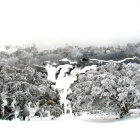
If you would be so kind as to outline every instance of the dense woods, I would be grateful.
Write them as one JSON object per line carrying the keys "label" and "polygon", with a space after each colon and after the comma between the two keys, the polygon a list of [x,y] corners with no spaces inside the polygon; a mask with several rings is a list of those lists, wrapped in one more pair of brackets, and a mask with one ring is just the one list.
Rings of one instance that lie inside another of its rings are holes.
{"label": "dense woods", "polygon": [[[119,60],[129,57],[135,56],[140,57],[140,43],[135,43],[137,44],[127,44],[127,46],[120,46],[112,47],[114,46],[104,47],[89,47],[81,48],[77,46],[69,46],[62,48],[58,48],[50,50],[46,50],[40,51],[38,50],[36,45],[34,44],[30,45],[29,47],[23,48],[19,46],[17,50],[11,53],[1,52],[0,53],[0,65],[4,65],[7,64],[11,66],[21,67],[28,66],[33,66],[31,65],[36,64],[40,65],[45,63],[46,61],[51,63],[51,64],[55,63],[59,63],[59,60],[65,58],[67,58],[73,61],[77,61],[79,63],[83,63],[82,59],[85,58],[88,60],[89,59],[93,59],[95,58],[101,60]],[[8,52],[8,50],[11,46],[6,46]]]}
{"label": "dense woods", "polygon": [[139,108],[140,106],[140,72],[139,74],[140,69],[140,65],[136,64],[128,63],[130,64],[123,64],[121,69],[117,70],[120,66],[117,64],[111,63],[104,66],[100,66],[97,71],[93,70],[89,71],[84,74],[80,74],[77,81],[71,85],[72,92],[69,96],[68,94],[68,99],[71,101],[73,112],[78,113],[78,112],[87,111],[91,113],[100,112],[100,113],[105,112],[111,112],[116,113],[120,115],[120,118],[127,114],[130,109]]}
{"label": "dense woods", "polygon": [[[15,67],[7,66],[3,66],[5,67],[1,67],[0,74],[0,92],[1,104],[0,109],[1,107],[1,112],[0,117],[3,119],[12,119],[15,115],[15,111],[19,111],[19,116],[22,120],[23,119],[24,111],[24,105],[31,103],[32,108],[36,109],[35,111],[36,115],[42,115],[42,116],[47,115],[45,111],[46,110],[51,111],[49,112],[55,116],[59,116],[61,113],[61,108],[59,104],[59,94],[55,91],[54,91],[50,88],[50,84],[47,80],[47,75],[43,73],[39,72],[38,72],[34,69],[30,67],[25,67],[24,69],[20,69]],[[3,102],[6,102],[3,108]],[[40,113],[39,111],[41,111],[41,114]]]}
{"label": "dense woods", "polygon": [[[107,47],[85,47],[87,48],[73,47],[69,46],[65,48],[58,48],[53,50],[49,50],[39,51],[35,45],[25,48],[19,48],[15,51],[11,53],[0,52],[0,118],[2,119],[11,120],[17,117],[21,120],[25,120],[25,117],[29,116],[28,108],[33,109],[32,116],[46,117],[50,115],[54,117],[58,117],[65,112],[63,106],[60,103],[60,95],[58,90],[52,88],[52,82],[47,79],[48,75],[47,70],[43,67],[47,64],[53,65],[54,63],[56,68],[60,65],[65,65],[65,63],[60,63],[60,59],[66,58],[71,61],[76,62],[76,66],[81,68],[97,63],[90,63],[89,60],[95,58],[101,60],[120,60],[129,57],[137,56],[138,60],[140,55],[140,43],[135,44],[128,44],[127,46]],[[96,113],[109,112],[113,112],[119,114],[120,118],[126,115],[130,109],[139,108],[140,106],[140,64],[134,61],[133,63],[115,63],[111,62],[103,65],[98,66],[97,70],[91,70],[81,74],[77,74],[77,80],[72,84],[70,88],[72,92],[66,97],[70,102],[73,113],[85,112]],[[7,46],[6,50],[10,49]]]}

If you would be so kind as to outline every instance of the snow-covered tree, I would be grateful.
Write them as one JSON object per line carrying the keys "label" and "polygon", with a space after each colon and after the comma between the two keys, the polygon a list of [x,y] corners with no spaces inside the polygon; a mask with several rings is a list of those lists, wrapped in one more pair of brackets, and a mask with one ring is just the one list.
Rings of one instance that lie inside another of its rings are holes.
{"label": "snow-covered tree", "polygon": [[[123,64],[123,69],[120,71],[118,71],[118,65],[113,63],[111,63],[104,66],[99,67],[97,71],[93,70],[89,71],[84,74],[79,75],[78,80],[78,82],[75,82],[71,87],[72,92],[69,96],[68,94],[68,99],[70,100],[72,105],[72,109],[75,111],[88,111],[92,113],[97,110],[103,111],[104,112],[108,112],[112,111],[120,114],[120,117],[123,117],[123,115],[128,113],[129,109],[136,107],[136,103],[140,103],[140,96],[139,92],[140,92],[139,84],[136,79],[136,78],[133,77],[138,77],[140,76],[139,71],[140,66],[136,64]],[[132,69],[136,68],[132,75]]]}
{"label": "snow-covered tree", "polygon": [[[49,106],[54,110],[58,108],[61,110],[61,106],[59,106],[59,96],[58,92],[55,91],[50,88],[50,85],[48,81],[47,80],[47,75],[43,73],[39,72],[37,72],[34,68],[28,67],[26,67],[23,69],[18,68],[9,66],[4,66],[1,68],[0,75],[0,115],[2,119],[8,119],[10,120],[14,118],[14,113],[16,110],[14,109],[18,107],[20,109],[19,113],[19,117],[20,116],[24,114],[20,112],[23,112],[25,104],[28,104],[29,102],[33,105],[32,106],[38,105],[38,109],[44,108],[44,106]],[[7,103],[8,104],[4,104],[3,101],[6,101]],[[15,102],[13,106],[13,103],[15,101],[17,102]],[[61,114],[60,110],[59,113],[60,114]],[[44,102],[41,101],[44,100]],[[52,114],[55,115],[55,113]],[[57,113],[56,116],[58,116]]]}

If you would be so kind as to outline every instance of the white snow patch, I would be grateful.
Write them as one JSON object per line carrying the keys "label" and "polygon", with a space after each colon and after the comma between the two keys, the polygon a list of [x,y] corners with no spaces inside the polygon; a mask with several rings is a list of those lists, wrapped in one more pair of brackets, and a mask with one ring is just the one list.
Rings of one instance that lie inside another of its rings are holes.
{"label": "white snow patch", "polygon": [[130,109],[129,111],[129,115],[132,116],[140,116],[140,109]]}
{"label": "white snow patch", "polygon": [[69,59],[65,58],[61,59],[58,61],[71,61]]}
{"label": "white snow patch", "polygon": [[81,69],[80,73],[85,73],[87,71],[92,70],[96,70],[97,69],[97,65],[90,65],[92,66],[87,66],[82,69]]}
{"label": "white snow patch", "polygon": [[75,76],[71,75],[67,75],[66,72],[68,72],[70,68],[74,67],[71,65],[67,65],[69,64],[61,66],[59,68],[61,67],[61,70],[59,75],[56,81],[56,89],[58,89],[60,93],[60,101],[61,105],[64,104],[64,108],[65,114],[68,109],[70,111],[70,115],[72,113],[70,104],[68,100],[66,98],[69,93],[69,91],[68,91],[70,86],[74,81],[75,80]]}
{"label": "white snow patch", "polygon": [[48,63],[45,67],[48,74],[48,81],[55,82],[56,80],[55,76],[57,69],[53,66],[49,64]]}

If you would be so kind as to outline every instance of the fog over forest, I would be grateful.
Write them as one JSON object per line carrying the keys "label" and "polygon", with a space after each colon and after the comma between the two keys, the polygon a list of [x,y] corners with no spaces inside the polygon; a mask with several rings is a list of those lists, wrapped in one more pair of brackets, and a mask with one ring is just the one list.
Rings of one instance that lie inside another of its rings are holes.
{"label": "fog over forest", "polygon": [[105,0],[107,1],[99,0],[50,0],[26,0],[22,1],[16,0],[0,0],[0,15],[1,19],[0,28],[0,45],[21,45],[31,43],[35,43],[39,48],[44,49],[59,47],[63,47],[68,45],[75,46],[94,46],[125,45],[128,43],[134,43],[140,41],[140,24],[139,15],[140,11],[139,4],[140,6],[140,1],[136,0]]}

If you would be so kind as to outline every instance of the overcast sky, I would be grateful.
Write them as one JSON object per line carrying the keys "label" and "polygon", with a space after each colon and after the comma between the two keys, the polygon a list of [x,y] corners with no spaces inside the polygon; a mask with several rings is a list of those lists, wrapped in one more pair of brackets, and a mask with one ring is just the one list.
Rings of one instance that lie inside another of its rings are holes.
{"label": "overcast sky", "polygon": [[0,0],[0,45],[8,44],[17,45],[29,43],[35,43],[42,48],[45,47],[55,47],[69,45],[79,45],[83,46],[94,45],[100,45],[125,44],[128,42],[135,42],[140,41],[140,0]]}

